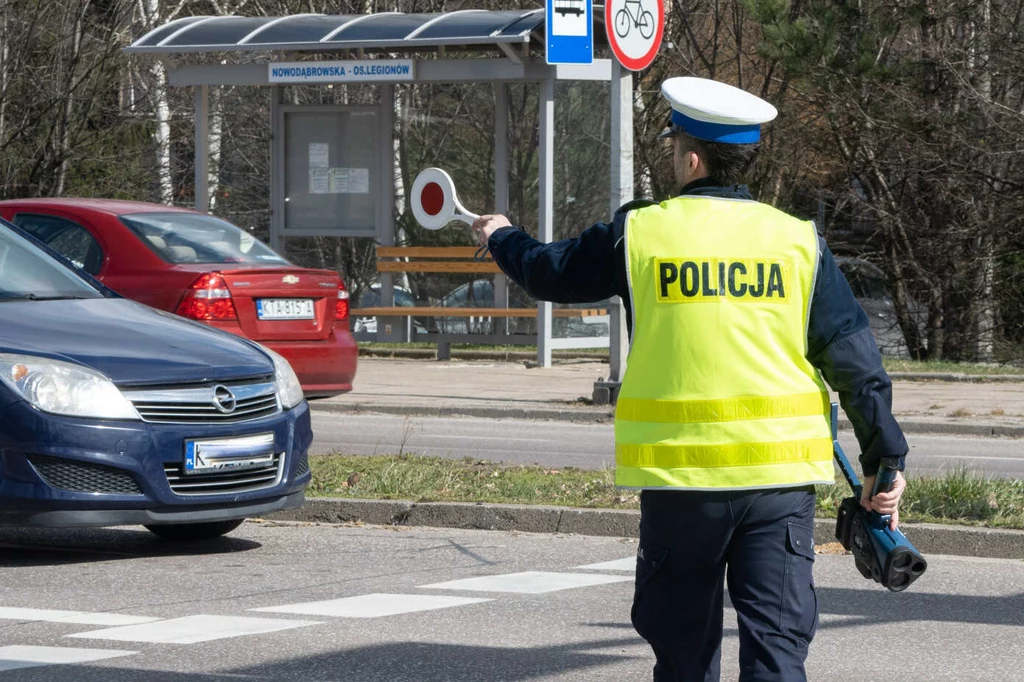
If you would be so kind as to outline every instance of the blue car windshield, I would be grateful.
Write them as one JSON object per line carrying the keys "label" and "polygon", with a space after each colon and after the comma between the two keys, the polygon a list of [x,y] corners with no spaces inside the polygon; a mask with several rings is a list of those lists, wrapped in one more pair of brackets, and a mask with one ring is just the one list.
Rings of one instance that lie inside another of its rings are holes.
{"label": "blue car windshield", "polygon": [[196,263],[233,263],[279,265],[289,265],[288,261],[247,232],[226,221],[206,214],[183,212],[124,214],[119,219],[144,243],[165,261],[173,264]]}
{"label": "blue car windshield", "polygon": [[69,267],[61,263],[34,242],[18,234],[4,223],[0,225],[0,301],[25,300],[44,300],[78,298],[104,298],[103,294]]}

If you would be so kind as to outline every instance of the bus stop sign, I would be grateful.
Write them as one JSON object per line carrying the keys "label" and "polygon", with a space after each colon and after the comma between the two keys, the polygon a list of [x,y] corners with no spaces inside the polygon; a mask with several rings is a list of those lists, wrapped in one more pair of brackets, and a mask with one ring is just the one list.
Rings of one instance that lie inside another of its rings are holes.
{"label": "bus stop sign", "polygon": [[593,33],[592,0],[546,0],[545,22],[546,26],[546,64],[589,64],[593,62]]}
{"label": "bus stop sign", "polygon": [[625,69],[637,71],[647,68],[657,54],[662,41],[665,19],[664,0],[607,0],[605,6],[605,22],[608,41],[615,56]]}

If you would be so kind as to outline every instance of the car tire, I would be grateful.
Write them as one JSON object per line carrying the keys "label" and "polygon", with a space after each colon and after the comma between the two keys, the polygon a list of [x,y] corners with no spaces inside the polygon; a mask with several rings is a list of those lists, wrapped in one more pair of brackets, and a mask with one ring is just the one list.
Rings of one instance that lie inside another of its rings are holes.
{"label": "car tire", "polygon": [[164,540],[177,541],[204,540],[216,538],[231,532],[243,523],[244,519],[202,523],[146,525],[145,528]]}

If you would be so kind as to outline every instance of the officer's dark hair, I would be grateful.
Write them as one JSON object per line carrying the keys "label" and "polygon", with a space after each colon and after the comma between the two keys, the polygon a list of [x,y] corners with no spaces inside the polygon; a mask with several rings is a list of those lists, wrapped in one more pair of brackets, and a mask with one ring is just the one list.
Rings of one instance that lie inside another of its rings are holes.
{"label": "officer's dark hair", "polygon": [[745,183],[747,175],[755,162],[759,149],[759,143],[747,144],[717,143],[698,139],[680,131],[677,135],[684,151],[691,151],[697,154],[707,168],[710,179],[720,186],[730,186]]}

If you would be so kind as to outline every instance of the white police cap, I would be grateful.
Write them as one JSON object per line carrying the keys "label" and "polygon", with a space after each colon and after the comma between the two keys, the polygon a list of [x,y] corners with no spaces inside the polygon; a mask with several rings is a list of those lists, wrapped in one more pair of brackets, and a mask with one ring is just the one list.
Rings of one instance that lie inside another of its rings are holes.
{"label": "white police cap", "polygon": [[672,110],[669,128],[658,137],[666,137],[683,132],[695,138],[715,142],[742,144],[757,143],[760,138],[760,125],[774,119],[778,113],[776,108],[761,98],[728,84],[708,79],[692,77],[678,77],[665,80],[661,88],[663,96],[669,101]]}

